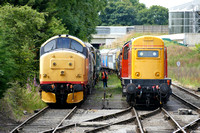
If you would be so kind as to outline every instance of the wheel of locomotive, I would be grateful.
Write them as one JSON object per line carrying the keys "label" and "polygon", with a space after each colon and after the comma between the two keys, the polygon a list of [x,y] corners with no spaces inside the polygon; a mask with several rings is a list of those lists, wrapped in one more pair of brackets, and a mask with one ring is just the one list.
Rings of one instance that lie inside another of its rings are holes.
{"label": "wheel of locomotive", "polygon": [[136,102],[136,88],[135,84],[131,83],[132,84],[129,84],[125,87],[126,91],[126,99],[129,104],[129,105],[134,106],[135,106]]}
{"label": "wheel of locomotive", "polygon": [[136,104],[136,100],[134,95],[130,94],[126,94],[126,99],[127,103],[131,106],[135,106]]}

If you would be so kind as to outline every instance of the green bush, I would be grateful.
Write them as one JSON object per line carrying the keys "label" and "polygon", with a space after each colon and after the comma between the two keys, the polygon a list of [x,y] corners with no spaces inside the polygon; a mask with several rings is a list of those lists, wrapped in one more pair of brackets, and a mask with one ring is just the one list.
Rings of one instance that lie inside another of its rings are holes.
{"label": "green bush", "polygon": [[38,86],[34,77],[34,80],[31,81],[30,79],[27,80],[27,84],[23,87],[18,83],[10,83],[11,88],[8,89],[5,93],[5,94],[4,98],[1,99],[0,104],[1,104],[0,111],[4,112],[12,119],[19,120],[24,116],[23,111],[25,110],[29,113],[33,113],[32,111],[36,109],[39,109],[44,107],[47,105],[40,99],[39,88],[39,84]]}
{"label": "green bush", "polygon": [[195,44],[196,48],[198,52],[199,54],[200,52],[200,44]]}
{"label": "green bush", "polygon": [[50,37],[60,34],[67,34],[68,32],[60,20],[54,17],[48,17],[48,13],[41,13],[35,10],[28,6],[14,6],[7,4],[0,7],[0,65],[0,99],[4,91],[9,87],[7,83],[13,81],[17,81],[23,86],[26,82],[27,77],[34,74],[38,72],[39,67],[39,49],[42,43]]}

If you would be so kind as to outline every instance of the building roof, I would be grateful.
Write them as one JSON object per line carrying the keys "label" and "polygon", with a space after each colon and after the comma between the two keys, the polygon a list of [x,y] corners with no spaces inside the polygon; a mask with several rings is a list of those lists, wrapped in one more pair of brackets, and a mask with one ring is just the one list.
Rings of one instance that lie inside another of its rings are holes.
{"label": "building roof", "polygon": [[192,1],[187,3],[177,6],[170,8],[169,7],[169,12],[177,12],[192,11],[200,11],[200,0],[194,0]]}

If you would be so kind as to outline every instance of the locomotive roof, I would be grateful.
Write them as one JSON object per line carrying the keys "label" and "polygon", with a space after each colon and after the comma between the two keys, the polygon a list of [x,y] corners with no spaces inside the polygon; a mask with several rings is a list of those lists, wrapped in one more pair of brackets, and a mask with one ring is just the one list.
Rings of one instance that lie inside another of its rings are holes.
{"label": "locomotive roof", "polygon": [[62,37],[65,38],[69,38],[73,39],[77,41],[84,47],[86,47],[86,45],[83,41],[78,38],[74,36],[64,34],[62,35],[57,35],[52,37],[45,42],[43,43],[41,47],[45,46],[48,42],[54,39]]}
{"label": "locomotive roof", "polygon": [[135,47],[156,47],[160,48],[159,47],[163,48],[164,46],[164,42],[161,38],[153,36],[140,36],[142,37],[135,38],[131,40],[132,42],[132,46]]}

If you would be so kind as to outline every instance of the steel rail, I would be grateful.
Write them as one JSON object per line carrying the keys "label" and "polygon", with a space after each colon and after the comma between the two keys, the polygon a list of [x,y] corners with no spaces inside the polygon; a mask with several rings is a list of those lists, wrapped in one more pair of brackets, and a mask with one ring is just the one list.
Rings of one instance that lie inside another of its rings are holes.
{"label": "steel rail", "polygon": [[[79,122],[80,123],[75,123],[67,125],[61,126],[57,128],[57,132],[58,130],[62,130],[72,127],[79,125],[82,122],[97,121],[102,119],[106,119],[106,120],[118,115],[120,115],[129,111],[133,108],[131,107],[128,108],[119,112],[107,115],[105,115],[94,118]],[[88,132],[93,132],[101,130],[109,127],[113,125],[117,125],[118,124],[127,122],[135,120],[135,116],[134,116],[130,118],[128,118],[128,119],[113,123],[109,123],[100,127],[94,128],[96,129],[86,131],[86,132],[90,133]],[[154,110],[146,114],[141,115],[142,119],[143,117],[146,118],[155,114],[159,112],[160,110],[161,109],[158,109]],[[48,129],[50,130],[46,130],[42,132],[39,133],[48,133],[53,131],[55,129]]]}
{"label": "steel rail", "polygon": [[195,105],[185,100],[179,96],[173,93],[172,92],[172,96],[182,102],[183,102],[189,106],[194,109],[199,113],[200,113],[200,107],[198,107]]}
{"label": "steel rail", "polygon": [[[99,131],[109,127],[113,125],[121,124],[126,122],[133,121],[136,119],[136,116],[132,116],[132,117],[125,120],[120,121],[118,122],[110,123],[106,125],[99,127],[96,128],[91,130],[85,131],[86,133],[90,133]],[[159,110],[161,109],[158,109],[154,110],[146,114],[141,115],[142,118],[146,118],[156,114],[161,111]]]}
{"label": "steel rail", "polygon": [[170,119],[176,127],[178,127],[183,133],[187,133],[186,132],[179,124],[167,111],[163,108],[161,108],[162,112],[168,116],[169,119],[170,117]]}
{"label": "steel rail", "polygon": [[143,119],[144,119],[152,116],[160,112],[161,112],[160,108],[158,108],[154,110],[149,112],[150,113],[143,114],[140,116],[142,120]]}
{"label": "steel rail", "polygon": [[200,99],[200,96],[196,94],[191,91],[187,90],[189,89],[183,88],[183,87],[178,85],[174,83],[172,83],[172,86],[174,86],[179,89],[186,92],[187,93],[193,96],[198,99]]}
{"label": "steel rail", "polygon": [[77,106],[75,106],[62,120],[61,121],[54,129],[52,133],[55,133],[57,131],[58,127],[60,127],[64,121],[64,120],[69,119],[72,115],[77,109]]}
{"label": "steel rail", "polygon": [[[197,124],[200,123],[200,118],[197,119],[191,122],[183,127],[181,128],[185,130],[186,130],[190,128],[191,127],[199,125]],[[175,133],[180,132],[182,130],[178,129],[177,130],[172,133]]]}
{"label": "steel rail", "polygon": [[[133,108],[131,107],[130,107],[126,109],[118,112],[116,113],[111,114],[107,115],[105,115],[94,118],[79,122],[81,123],[82,122],[96,121],[102,119],[108,119],[112,117],[114,117],[118,115],[120,115],[129,111]],[[57,129],[58,130],[56,131],[61,130],[68,129],[66,128],[72,127],[79,124],[79,123],[75,123],[71,124],[58,127]],[[47,130],[40,132],[43,133],[48,133],[53,131],[54,129],[55,128]]]}
{"label": "steel rail", "polygon": [[107,115],[105,115],[92,119],[87,121],[97,121],[101,119],[107,119],[121,115],[130,111],[131,111],[132,107],[130,107],[126,109],[119,112]]}
{"label": "steel rail", "polygon": [[46,110],[50,108],[48,106],[44,108],[30,117],[22,123],[13,129],[10,133],[18,133],[21,128],[29,122],[33,121],[35,119],[40,115],[46,111],[48,111]]}
{"label": "steel rail", "polygon": [[135,118],[137,117],[133,116],[132,117],[125,120],[124,120],[117,122],[107,124],[103,126],[101,126],[91,130],[86,130],[85,133],[96,133],[96,132],[104,129],[110,127],[110,126],[119,124],[124,123],[135,120]]}
{"label": "steel rail", "polygon": [[133,111],[135,115],[137,122],[137,124],[139,128],[140,133],[145,133],[145,131],[142,124],[140,117],[138,114],[138,113],[133,106]]}

